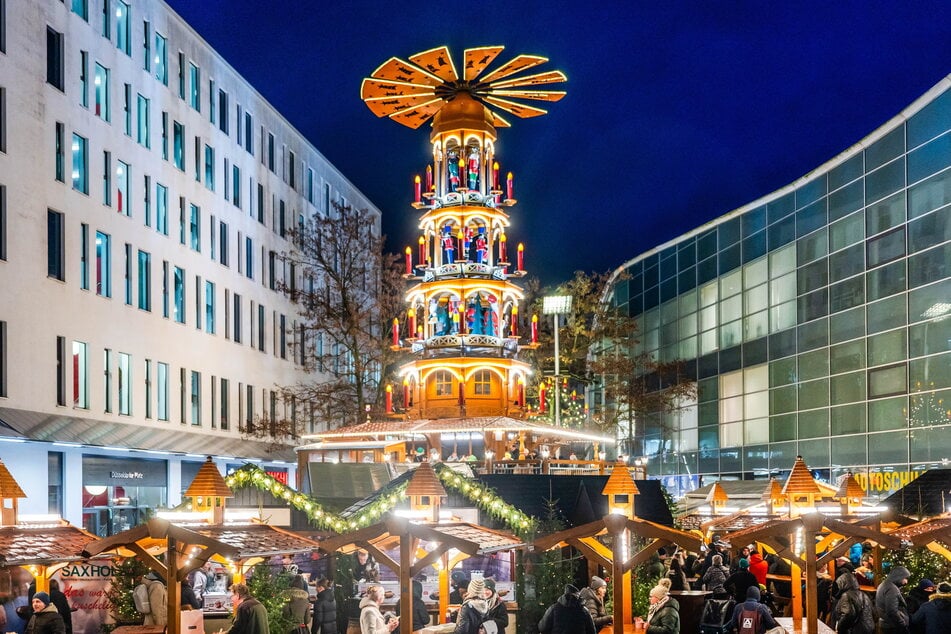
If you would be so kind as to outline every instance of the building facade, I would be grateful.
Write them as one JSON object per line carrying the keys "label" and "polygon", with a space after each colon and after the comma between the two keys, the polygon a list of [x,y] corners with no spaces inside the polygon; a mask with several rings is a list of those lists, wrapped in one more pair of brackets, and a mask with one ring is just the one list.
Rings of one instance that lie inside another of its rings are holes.
{"label": "building facade", "polygon": [[646,457],[651,474],[688,487],[707,477],[755,478],[786,473],[800,454],[818,477],[831,481],[850,470],[872,497],[890,493],[929,468],[946,467],[951,456],[951,77],[946,78],[891,120],[852,147],[795,182],[626,262],[615,272],[606,300],[636,319],[640,330],[636,350],[664,361],[681,360],[687,376],[698,381],[698,399],[674,412],[643,417],[618,433],[633,455]]}
{"label": "building facade", "polygon": [[328,214],[335,203],[379,211],[181,18],[160,0],[66,0],[65,2],[0,2],[0,361],[0,456],[29,494],[20,507],[26,513],[56,512],[101,534],[134,525],[143,509],[176,504],[206,455],[213,455],[221,469],[253,459],[274,473],[293,478],[293,450],[247,433],[271,421],[291,421],[301,433],[317,431],[318,423],[293,401],[283,401],[277,387],[312,380],[303,367],[296,308],[280,289],[306,280],[281,257],[295,248],[290,231],[315,214]]}

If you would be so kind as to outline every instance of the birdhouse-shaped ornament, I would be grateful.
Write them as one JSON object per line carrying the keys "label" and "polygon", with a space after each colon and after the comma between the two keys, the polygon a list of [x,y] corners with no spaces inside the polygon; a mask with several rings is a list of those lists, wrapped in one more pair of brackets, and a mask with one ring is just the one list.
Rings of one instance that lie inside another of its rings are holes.
{"label": "birdhouse-shaped ornament", "polygon": [[424,513],[432,522],[438,522],[441,499],[447,495],[445,489],[439,481],[430,463],[424,461],[416,470],[408,485],[405,493],[410,500],[411,511]]}
{"label": "birdhouse-shaped ornament", "polygon": [[847,516],[852,514],[853,508],[860,505],[865,493],[851,472],[848,472],[840,478],[838,488],[833,498],[838,500],[840,504],[840,511],[842,516]]}
{"label": "birdhouse-shaped ornament", "polygon": [[613,468],[602,492],[608,499],[609,512],[621,514],[629,518],[633,518],[635,513],[635,496],[640,493],[629,470],[624,462],[618,461]]}
{"label": "birdhouse-shaped ornament", "polygon": [[705,500],[709,504],[713,515],[717,515],[723,513],[726,505],[729,499],[723,487],[719,482],[715,482],[712,487]]}
{"label": "birdhouse-shaped ornament", "polygon": [[1,460],[0,463],[0,526],[15,526],[18,522],[18,499],[27,497]]}
{"label": "birdhouse-shaped ornament", "polygon": [[771,477],[762,498],[766,503],[768,515],[776,515],[777,509],[782,508],[786,500],[782,487],[774,477]]}
{"label": "birdhouse-shaped ornament", "polygon": [[193,509],[198,512],[209,512],[209,523],[217,525],[224,523],[225,498],[233,497],[233,493],[224,480],[210,456],[209,456],[199,470],[191,484],[183,495],[192,499]]}
{"label": "birdhouse-shaped ornament", "polygon": [[819,488],[801,456],[797,456],[796,460],[781,492],[787,497],[789,504],[789,517],[798,517],[805,508],[814,508],[816,496],[820,494]]}

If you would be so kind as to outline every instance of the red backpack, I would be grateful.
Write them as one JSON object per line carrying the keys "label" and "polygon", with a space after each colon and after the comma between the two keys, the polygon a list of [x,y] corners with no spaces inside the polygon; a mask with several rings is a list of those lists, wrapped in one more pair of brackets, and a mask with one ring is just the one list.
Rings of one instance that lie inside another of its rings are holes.
{"label": "red backpack", "polygon": [[743,608],[740,613],[737,624],[737,634],[760,634],[761,631],[760,626],[761,615],[758,609],[751,610]]}

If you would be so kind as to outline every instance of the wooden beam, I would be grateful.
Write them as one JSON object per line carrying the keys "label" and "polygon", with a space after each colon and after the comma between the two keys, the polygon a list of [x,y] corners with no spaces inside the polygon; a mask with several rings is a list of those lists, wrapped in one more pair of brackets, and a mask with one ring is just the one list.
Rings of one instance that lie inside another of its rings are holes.
{"label": "wooden beam", "polygon": [[411,576],[414,577],[428,566],[441,558],[443,554],[447,552],[450,548],[447,544],[438,544],[433,550],[428,552],[425,556],[416,560],[410,571]]}
{"label": "wooden beam", "polygon": [[152,570],[159,574],[167,580],[169,578],[167,566],[148,552],[136,542],[134,542],[126,545],[127,548],[132,551]]}
{"label": "wooden beam", "polygon": [[606,556],[597,550],[588,540],[594,541],[592,538],[570,538],[567,543],[571,546],[579,550],[585,558],[595,562],[608,569],[612,567],[613,563],[610,554]]}
{"label": "wooden beam", "polygon": [[176,538],[170,535],[167,537],[166,556],[166,563],[169,573],[166,578],[167,592],[167,634],[181,634],[181,620],[180,616],[181,598],[181,582],[177,576],[179,561],[179,556]]}
{"label": "wooden beam", "polygon": [[388,567],[398,575],[400,570],[400,564],[387,555],[385,552],[379,549],[373,544],[369,542],[360,542],[359,544],[372,555],[379,562]]}

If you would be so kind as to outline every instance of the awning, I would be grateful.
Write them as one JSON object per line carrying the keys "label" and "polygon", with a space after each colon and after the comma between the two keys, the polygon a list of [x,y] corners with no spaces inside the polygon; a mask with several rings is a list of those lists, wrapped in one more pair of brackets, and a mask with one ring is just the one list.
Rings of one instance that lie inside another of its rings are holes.
{"label": "awning", "polygon": [[161,422],[146,425],[133,422],[122,423],[9,408],[0,408],[0,428],[5,436],[22,438],[33,441],[71,443],[96,447],[117,447],[149,451],[165,451],[171,453],[234,456],[236,460],[247,459],[296,463],[296,454],[291,447],[284,445],[273,445],[256,440],[250,440],[224,432],[199,434],[175,423]]}

